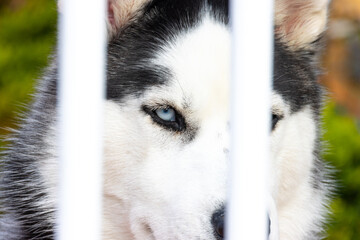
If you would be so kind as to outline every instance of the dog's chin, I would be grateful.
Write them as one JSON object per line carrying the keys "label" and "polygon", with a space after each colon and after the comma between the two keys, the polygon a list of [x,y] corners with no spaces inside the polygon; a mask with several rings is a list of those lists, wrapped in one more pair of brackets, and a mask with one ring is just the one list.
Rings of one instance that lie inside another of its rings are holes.
{"label": "dog's chin", "polygon": [[[193,230],[184,231],[184,227],[179,225],[176,226],[171,224],[167,225],[163,223],[158,223],[157,226],[153,226],[149,223],[144,221],[139,220],[132,223],[131,232],[133,236],[130,240],[154,240],[183,239],[200,239],[215,240],[214,236],[207,235],[205,236],[200,229],[199,231]],[[190,222],[185,228],[192,229]],[[162,226],[158,226],[161,224]]]}

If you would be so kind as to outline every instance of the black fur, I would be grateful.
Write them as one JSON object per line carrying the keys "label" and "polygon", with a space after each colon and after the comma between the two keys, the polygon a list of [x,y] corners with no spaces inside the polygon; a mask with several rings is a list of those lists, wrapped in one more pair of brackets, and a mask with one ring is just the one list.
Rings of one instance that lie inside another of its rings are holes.
{"label": "black fur", "polygon": [[40,175],[38,163],[49,158],[50,153],[46,152],[46,145],[44,139],[47,133],[49,126],[55,117],[56,99],[56,84],[55,79],[57,78],[56,67],[48,72],[38,88],[34,103],[30,111],[26,115],[18,130],[15,131],[10,139],[10,147],[3,154],[1,161],[1,183],[0,187],[1,205],[1,210],[4,214],[0,220],[0,240],[6,240],[53,239],[53,226],[50,220],[54,218],[54,209],[48,209],[47,206],[39,207],[37,202],[47,198],[44,189],[44,181]]}

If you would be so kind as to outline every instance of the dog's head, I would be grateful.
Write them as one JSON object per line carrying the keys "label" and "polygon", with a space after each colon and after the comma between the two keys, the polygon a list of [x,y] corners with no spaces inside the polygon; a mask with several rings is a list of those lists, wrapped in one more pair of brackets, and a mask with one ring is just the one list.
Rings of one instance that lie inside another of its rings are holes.
{"label": "dog's head", "polygon": [[[109,0],[109,33],[105,130],[104,217],[104,239],[222,239],[223,211],[226,201],[226,190],[229,159],[229,86],[231,45],[228,12],[228,1],[178,0]],[[282,236],[287,239],[306,235],[315,218],[308,211],[320,206],[308,201],[309,196],[318,197],[314,186],[318,185],[314,176],[319,169],[314,157],[317,138],[317,118],[321,95],[315,79],[314,61],[316,55],[317,41],[324,30],[327,12],[327,0],[278,0],[276,4],[275,29],[276,34],[273,103],[273,128],[271,133],[272,163],[271,193],[277,205]]]}

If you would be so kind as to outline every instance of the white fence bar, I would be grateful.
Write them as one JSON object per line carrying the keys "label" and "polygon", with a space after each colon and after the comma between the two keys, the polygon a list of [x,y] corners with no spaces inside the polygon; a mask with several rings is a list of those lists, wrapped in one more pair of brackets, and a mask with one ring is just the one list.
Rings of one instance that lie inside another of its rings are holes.
{"label": "white fence bar", "polygon": [[266,182],[269,160],[270,109],[270,94],[272,74],[273,44],[273,0],[260,1],[240,0],[232,0],[230,7],[231,21],[233,34],[232,43],[232,68],[231,125],[232,129],[231,160],[232,164],[229,197],[226,224],[226,238],[232,240],[246,239],[257,240],[263,240],[267,238],[267,192]]}
{"label": "white fence bar", "polygon": [[61,0],[61,11],[59,25],[60,36],[58,53],[59,57],[59,73],[60,77],[59,88],[59,105],[60,109],[59,120],[59,130],[60,180],[58,226],[56,238],[62,240],[77,240],[81,239],[92,240],[101,240],[101,210],[102,160],[102,108],[104,93],[105,53],[106,35],[105,15],[106,11],[105,0]]}

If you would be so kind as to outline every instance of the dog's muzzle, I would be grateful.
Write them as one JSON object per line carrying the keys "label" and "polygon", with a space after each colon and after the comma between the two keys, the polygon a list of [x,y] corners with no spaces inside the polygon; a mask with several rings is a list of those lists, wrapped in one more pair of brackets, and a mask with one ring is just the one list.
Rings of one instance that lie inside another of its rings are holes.
{"label": "dog's muzzle", "polygon": [[[220,240],[224,239],[225,227],[225,209],[223,206],[222,208],[214,212],[211,220],[214,232],[216,239]],[[271,233],[271,229],[275,228],[273,227],[275,226],[271,226],[271,221],[269,215],[268,216],[268,230],[267,235],[268,233],[268,239],[277,239],[277,236],[276,238],[272,237],[270,238]]]}
{"label": "dog's muzzle", "polygon": [[219,239],[224,239],[224,223],[225,213],[225,209],[223,206],[222,208],[216,211],[212,216],[212,220],[211,220],[214,232],[215,238],[221,240]]}

